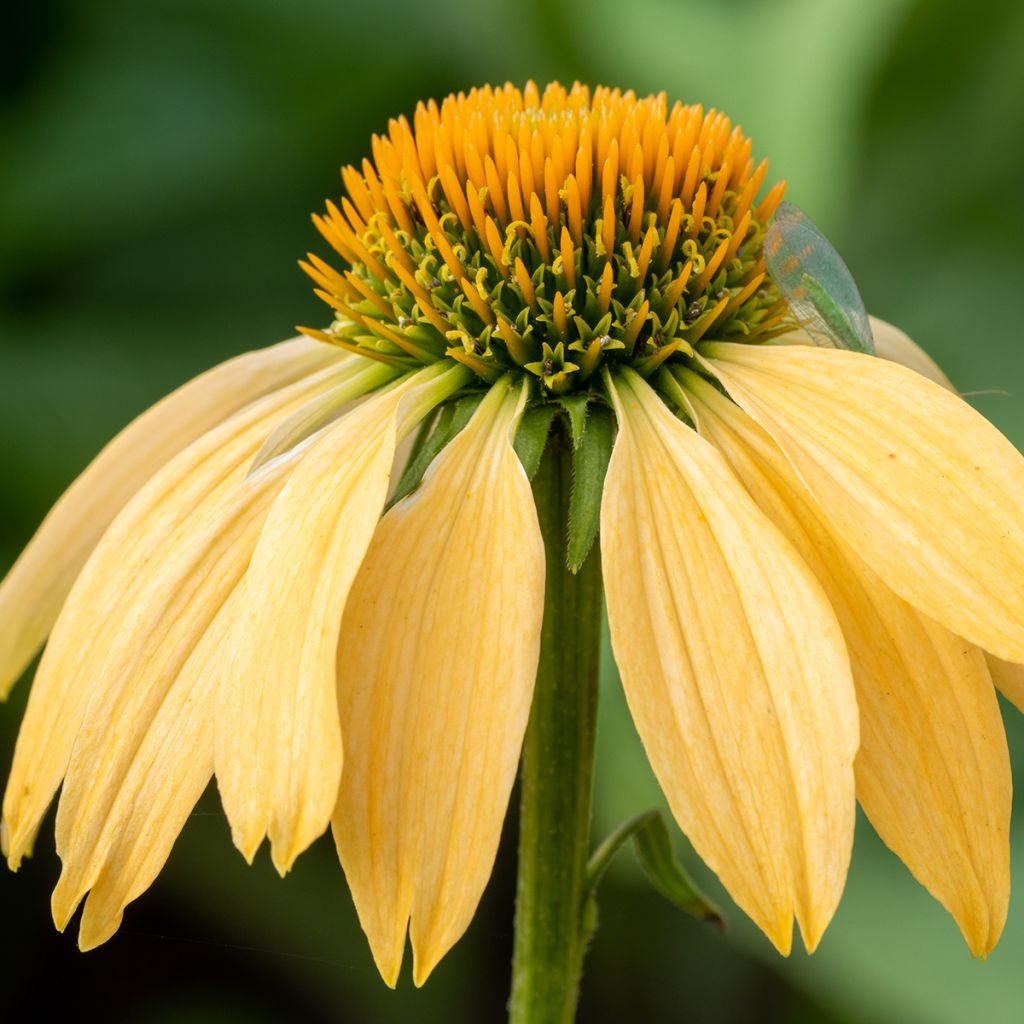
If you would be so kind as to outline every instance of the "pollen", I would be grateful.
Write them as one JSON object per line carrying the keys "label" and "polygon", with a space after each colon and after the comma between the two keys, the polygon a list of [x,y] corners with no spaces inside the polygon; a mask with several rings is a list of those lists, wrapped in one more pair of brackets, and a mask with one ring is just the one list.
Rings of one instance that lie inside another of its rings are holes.
{"label": "pollen", "polygon": [[764,269],[764,236],[768,220],[784,194],[785,182],[774,185],[759,199],[767,174],[767,161],[756,163],[750,139],[722,113],[692,105],[669,104],[664,93],[639,99],[632,91],[551,84],[542,91],[531,82],[524,87],[483,87],[417,106],[413,119],[393,118],[385,135],[372,137],[371,158],[341,171],[345,195],[313,221],[345,265],[338,270],[312,253],[302,265],[337,316],[328,330],[306,332],[377,360],[411,366],[447,357],[462,362],[487,381],[511,371],[534,376],[543,391],[554,394],[591,388],[600,368],[626,364],[646,376],[667,360],[689,356],[698,340],[762,341],[785,329],[787,306]]}

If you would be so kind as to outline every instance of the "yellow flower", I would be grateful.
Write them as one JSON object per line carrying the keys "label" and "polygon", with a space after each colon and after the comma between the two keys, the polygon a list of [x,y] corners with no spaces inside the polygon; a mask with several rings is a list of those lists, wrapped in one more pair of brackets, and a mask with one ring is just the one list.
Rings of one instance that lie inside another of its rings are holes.
{"label": "yellow flower", "polygon": [[[230,361],[176,391],[122,432],[66,492],[0,588],[0,687],[6,694],[49,634],[20,732],[3,807],[3,851],[16,868],[61,783],[55,842],[63,864],[52,907],[61,928],[86,896],[79,943],[89,949],[114,934],[126,905],[151,885],[194,805],[214,775],[236,846],[250,861],[266,836],[282,874],[329,825],[380,973],[393,985],[410,933],[419,984],[468,926],[491,869],[528,722],[545,612],[545,551],[529,481],[527,418],[553,444],[598,445],[588,417],[614,414],[618,432],[609,464],[597,454],[601,557],[614,653],[637,728],[679,825],[737,902],[785,953],[795,917],[809,950],[816,946],[843,892],[858,799],[880,835],[954,917],[975,955],[996,943],[1007,913],[1010,768],[992,677],[1020,704],[1024,694],[1024,459],[948,387],[929,358],[894,328],[872,320],[878,356],[811,345],[765,264],[764,235],[784,185],[762,192],[768,165],[754,163],[750,141],[721,114],[611,90],[483,88],[423,106],[372,141],[373,160],[343,171],[347,196],[315,222],[348,267],[341,273],[313,254],[304,265],[338,316],[326,330]],[[570,522],[583,561],[592,536],[585,507]]]}

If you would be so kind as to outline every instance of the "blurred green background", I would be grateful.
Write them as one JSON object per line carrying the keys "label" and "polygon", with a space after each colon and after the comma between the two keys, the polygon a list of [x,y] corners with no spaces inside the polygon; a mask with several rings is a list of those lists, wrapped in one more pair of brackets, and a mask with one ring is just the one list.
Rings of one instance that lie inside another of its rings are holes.
{"label": "blurred green background", "polygon": [[[9,565],[53,500],[111,434],[168,389],[228,355],[290,336],[294,324],[326,319],[294,261],[318,242],[307,215],[340,189],[336,168],[367,153],[369,134],[419,99],[486,82],[581,78],[719,106],[741,122],[803,205],[845,254],[871,310],[902,326],[933,352],[963,391],[1005,390],[970,398],[1020,446],[1024,444],[1024,351],[1020,315],[1024,236],[1024,6],[1017,0],[989,0],[974,13],[946,0],[699,0],[420,2],[409,0],[39,0],[7,9],[0,67],[0,569]],[[317,844],[282,883],[263,854],[252,870],[234,853],[214,795],[208,794],[155,887],[130,909],[115,941],[84,957],[49,925],[48,892],[57,875],[50,823],[20,875],[0,874],[4,945],[0,981],[7,1020],[33,1019],[42,1011],[118,1022],[501,1021],[507,989],[514,868],[514,814],[490,888],[471,930],[420,993],[405,976],[394,994],[376,977],[329,840]],[[734,909],[725,939],[675,912],[646,889],[627,853],[602,891],[601,922],[586,973],[581,1020],[870,1024],[1010,1024],[1024,1019],[1024,901],[1014,902],[1003,942],[987,963],[973,962],[952,924],[862,821],[846,896],[818,954],[782,960]],[[605,678],[597,789],[598,832],[660,800],[610,669]],[[0,757],[6,770],[27,685],[0,712]],[[1024,769],[1024,728],[1005,706],[1018,777]],[[1024,879],[1024,837],[1017,828],[1015,879]]]}

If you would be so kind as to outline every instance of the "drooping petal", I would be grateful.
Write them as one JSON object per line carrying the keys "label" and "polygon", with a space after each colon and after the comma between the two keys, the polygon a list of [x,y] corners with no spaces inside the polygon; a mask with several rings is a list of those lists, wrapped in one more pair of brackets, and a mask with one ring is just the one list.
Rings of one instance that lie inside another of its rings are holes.
{"label": "drooping petal", "polygon": [[689,374],[691,404],[701,433],[716,445],[760,508],[782,531],[820,580],[838,617],[850,655],[861,718],[861,747],[855,763],[858,797],[879,834],[954,917],[974,955],[984,955],[993,948],[1005,921],[1009,892],[1009,828],[1012,786],[1008,753],[999,710],[982,652],[899,599],[838,536],[777,446],[757,424],[712,386]]}
{"label": "drooping petal", "polygon": [[338,695],[347,760],[332,829],[364,930],[384,980],[394,986],[401,965],[407,927],[412,935],[415,984],[420,984],[468,926],[492,868],[528,718],[539,651],[544,598],[544,550],[529,483],[510,441],[525,396],[498,383],[463,430],[433,463],[420,487],[383,518],[349,597],[338,649]]}
{"label": "drooping petal", "polygon": [[146,728],[139,728],[138,747],[118,784],[101,828],[92,825],[95,845],[103,851],[99,869],[94,872],[80,923],[79,948],[89,950],[108,940],[119,928],[125,906],[148,889],[162,868],[177,837],[213,775],[215,693],[207,666],[223,638],[230,604],[229,598],[160,702]]}
{"label": "drooping petal", "polygon": [[146,587],[154,565],[187,541],[197,516],[242,481],[247,465],[276,421],[345,377],[357,388],[367,373],[343,368],[322,370],[265,397],[189,446],[157,473],[121,511],[102,538],[79,577],[59,617],[37,673],[19,735],[3,805],[4,852],[14,869],[30,846],[38,824],[66,770],[76,736],[94,690],[112,679],[106,660],[116,637],[135,620],[137,595]]}
{"label": "drooping petal", "polygon": [[631,711],[653,767],[681,827],[736,900],[782,952],[789,952],[794,912],[808,948],[813,950],[836,907],[845,879],[852,843],[854,816],[853,760],[857,747],[857,712],[849,666],[838,624],[817,581],[786,540],[755,505],[713,447],[669,413],[660,400],[633,374],[615,392],[620,428],[603,494],[601,540],[612,643]]}
{"label": "drooping petal", "polygon": [[1001,693],[1016,706],[1018,710],[1024,711],[1024,665],[1003,661],[988,653],[987,658],[988,665],[993,681]]}
{"label": "drooping petal", "polygon": [[337,706],[335,658],[342,614],[348,593],[383,509],[397,440],[416,422],[413,410],[425,389],[462,386],[466,374],[442,378],[447,372],[440,366],[427,369],[353,410],[331,427],[305,456],[272,507],[234,605],[232,623],[213,663],[218,685],[215,762],[218,785],[236,846],[250,861],[265,835],[270,838],[274,863],[283,874],[306,847],[326,829],[336,802],[342,762],[342,745]]}
{"label": "drooping petal", "polygon": [[194,441],[251,402],[321,368],[351,358],[324,344],[300,338],[229,360],[182,386],[138,417],[105,447],[56,503],[0,587],[0,698],[4,698],[48,635],[75,580],[105,529],[124,505],[158,469]]}
{"label": "drooping petal", "polygon": [[[883,321],[872,318],[872,325],[877,337],[882,337],[882,344],[875,347],[878,355],[907,367],[927,377],[948,390],[956,393],[956,389],[948,377],[935,361],[903,332]],[[1008,662],[986,653],[988,668],[993,681],[1001,693],[1020,710],[1024,710],[1024,665]]]}
{"label": "drooping petal", "polygon": [[949,391],[898,364],[848,351],[718,343],[703,348],[709,365],[741,407],[774,438],[841,535],[898,595],[955,633],[1007,660],[1024,662],[1024,459],[997,429]]}
{"label": "drooping petal", "polygon": [[877,356],[898,363],[955,392],[955,389],[949,379],[935,361],[902,330],[878,318],[870,317],[871,325]]}
{"label": "drooping petal", "polygon": [[[102,653],[85,669],[99,675],[92,687],[95,694],[86,711],[73,748],[58,807],[55,841],[64,867],[53,897],[54,920],[62,929],[109,858],[124,817],[139,794],[166,730],[174,727],[174,683],[245,572],[272,501],[288,477],[282,465],[273,473],[264,473],[237,486],[190,517],[190,532],[160,558],[139,570],[143,577],[133,594],[131,607],[114,609],[120,625]],[[212,718],[209,708],[192,708],[188,712]],[[176,725],[188,734],[189,726]]]}

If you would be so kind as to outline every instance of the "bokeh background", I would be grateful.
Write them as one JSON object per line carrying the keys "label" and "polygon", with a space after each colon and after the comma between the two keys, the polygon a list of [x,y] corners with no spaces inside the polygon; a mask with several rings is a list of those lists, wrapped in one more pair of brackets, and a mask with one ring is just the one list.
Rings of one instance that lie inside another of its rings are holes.
{"label": "bokeh background", "polygon": [[[955,0],[490,0],[36,0],[7,8],[0,58],[0,569],[7,567],[54,499],[110,435],[167,390],[224,357],[292,335],[293,325],[325,319],[294,261],[318,242],[307,215],[340,188],[336,168],[367,153],[369,134],[422,98],[488,81],[562,78],[616,84],[724,108],[754,136],[756,148],[846,256],[871,310],[901,325],[929,348],[965,392],[980,409],[1024,446],[1024,332],[1021,327],[1024,232],[1024,8],[1018,0],[989,0],[973,14]],[[405,976],[393,994],[376,977],[329,839],[318,843],[281,882],[264,853],[250,870],[234,852],[214,794],[207,794],[155,888],[130,908],[119,936],[84,956],[48,922],[48,892],[58,874],[48,822],[34,858],[15,876],[0,873],[0,989],[7,1020],[33,1019],[41,1012],[116,1022],[500,1022],[506,1000],[514,871],[514,813],[491,885],[469,932],[420,993]],[[1003,941],[988,963],[972,962],[953,925],[862,821],[846,896],[818,954],[781,960],[733,908],[725,939],[678,913],[647,889],[628,852],[616,863],[602,894],[600,928],[588,962],[581,1013],[583,1021],[828,1022],[835,1024],[1008,1024],[1024,1019],[1024,899],[1014,902]],[[597,788],[597,832],[660,802],[610,667],[605,674]],[[27,687],[23,683],[0,713],[0,771],[6,772]],[[1024,769],[1024,731],[1011,707],[1004,706],[1019,779]],[[684,856],[713,893],[729,903],[677,835]],[[1016,828],[1015,879],[1024,879],[1024,835]]]}

